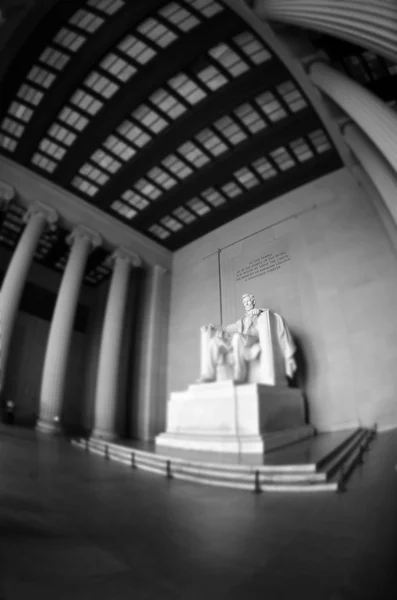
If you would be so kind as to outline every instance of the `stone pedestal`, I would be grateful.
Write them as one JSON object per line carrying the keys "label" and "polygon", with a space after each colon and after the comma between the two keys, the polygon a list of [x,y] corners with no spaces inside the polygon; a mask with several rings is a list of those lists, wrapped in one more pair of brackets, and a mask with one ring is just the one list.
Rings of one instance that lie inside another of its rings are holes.
{"label": "stone pedestal", "polygon": [[168,404],[166,432],[156,437],[156,446],[162,449],[169,447],[190,450],[236,453],[261,453],[313,435],[314,429],[305,423],[304,399],[301,391],[283,386],[273,386],[251,383],[236,386],[232,381],[221,381],[212,383],[191,385],[186,392],[173,392]]}

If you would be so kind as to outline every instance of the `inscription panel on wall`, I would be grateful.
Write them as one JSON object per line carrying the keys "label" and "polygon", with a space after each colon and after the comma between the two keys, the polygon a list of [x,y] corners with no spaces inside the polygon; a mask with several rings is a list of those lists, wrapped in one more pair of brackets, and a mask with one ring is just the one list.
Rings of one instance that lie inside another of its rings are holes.
{"label": "inscription panel on wall", "polygon": [[277,253],[269,252],[259,257],[252,259],[248,263],[237,269],[235,276],[235,282],[243,281],[246,282],[279,270],[292,259],[286,251],[282,251]]}

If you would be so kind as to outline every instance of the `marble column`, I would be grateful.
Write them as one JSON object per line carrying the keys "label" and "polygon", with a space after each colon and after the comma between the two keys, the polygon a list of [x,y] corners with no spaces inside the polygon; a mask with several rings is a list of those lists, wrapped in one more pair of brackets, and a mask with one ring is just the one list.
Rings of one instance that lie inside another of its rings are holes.
{"label": "marble column", "polygon": [[393,62],[397,62],[397,2],[391,0],[254,0],[254,10],[258,16],[264,19],[288,24],[325,33],[367,49],[387,58]]}
{"label": "marble column", "polygon": [[397,114],[386,103],[359,84],[327,64],[320,61],[315,61],[308,67],[310,79],[319,89],[336,103],[366,134],[377,147],[389,162],[397,173]]}
{"label": "marble column", "polygon": [[47,224],[54,226],[57,220],[57,214],[53,209],[38,202],[29,207],[24,216],[26,226],[14,252],[2,284],[0,296],[1,342],[0,365],[0,389],[2,388],[11,341],[13,331],[21,298],[31,264],[40,238]]}
{"label": "marble column", "polygon": [[116,419],[120,358],[122,347],[125,313],[128,297],[128,289],[131,267],[138,267],[142,264],[140,258],[126,249],[120,248],[109,259],[113,261],[113,271],[107,301],[100,348],[97,378],[94,418],[94,425],[92,436],[108,439],[113,439],[117,438],[116,427]]}
{"label": "marble column", "polygon": [[396,225],[397,225],[397,176],[390,167],[388,163],[384,160],[382,156],[357,126],[352,123],[347,123],[342,130],[346,143],[353,152],[376,188],[388,209]]}
{"label": "marble column", "polygon": [[58,294],[50,328],[45,357],[41,388],[39,419],[36,426],[38,430],[48,432],[58,432],[60,428],[60,421],[64,391],[66,372],[74,321],[78,302],[79,294],[82,283],[87,260],[90,250],[101,243],[101,238],[97,233],[86,227],[80,225],[75,228],[68,238],[68,243],[72,245]]}
{"label": "marble column", "polygon": [[138,396],[137,400],[138,408],[135,430],[138,439],[145,441],[151,440],[160,430],[164,430],[165,421],[159,425],[159,421],[165,420],[166,402],[164,373],[165,363],[164,356],[165,332],[167,327],[169,306],[165,286],[165,279],[166,269],[158,265],[149,267],[145,289],[145,312],[142,325],[141,339],[142,343],[141,366]]}

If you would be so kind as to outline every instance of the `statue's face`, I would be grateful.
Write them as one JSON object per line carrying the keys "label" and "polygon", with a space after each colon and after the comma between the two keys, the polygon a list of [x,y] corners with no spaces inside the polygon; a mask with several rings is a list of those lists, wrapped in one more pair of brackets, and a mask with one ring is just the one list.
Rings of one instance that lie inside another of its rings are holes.
{"label": "statue's face", "polygon": [[248,296],[245,296],[242,301],[246,311],[248,311],[254,308],[255,306],[255,300]]}

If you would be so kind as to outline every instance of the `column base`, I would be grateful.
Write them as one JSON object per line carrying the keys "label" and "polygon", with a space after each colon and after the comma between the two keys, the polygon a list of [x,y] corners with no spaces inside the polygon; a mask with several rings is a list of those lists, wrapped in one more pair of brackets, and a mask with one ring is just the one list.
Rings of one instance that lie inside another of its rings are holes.
{"label": "column base", "polygon": [[90,437],[104,440],[109,441],[113,441],[117,440],[119,436],[115,433],[115,432],[98,428],[95,428],[91,433]]}
{"label": "column base", "polygon": [[60,435],[61,433],[61,426],[59,422],[49,421],[39,419],[36,424],[35,429],[40,432],[55,435]]}

